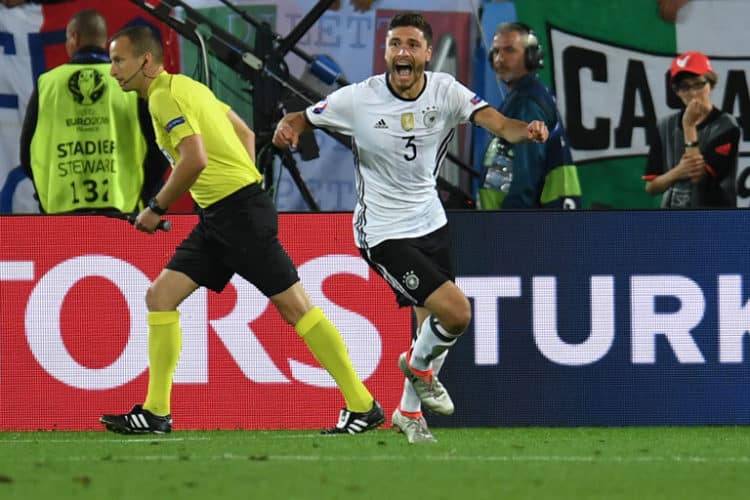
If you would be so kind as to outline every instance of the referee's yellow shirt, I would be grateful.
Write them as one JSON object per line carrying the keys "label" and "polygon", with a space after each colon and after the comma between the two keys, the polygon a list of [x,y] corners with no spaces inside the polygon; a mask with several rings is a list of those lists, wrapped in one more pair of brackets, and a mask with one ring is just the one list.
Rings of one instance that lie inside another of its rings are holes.
{"label": "referee's yellow shirt", "polygon": [[148,100],[157,142],[162,151],[174,166],[181,158],[176,148],[182,139],[197,134],[201,136],[207,155],[207,165],[190,189],[192,197],[200,207],[205,208],[246,186],[261,181],[262,177],[236,133],[227,115],[230,107],[218,99],[208,87],[184,75],[162,72],[149,87]]}

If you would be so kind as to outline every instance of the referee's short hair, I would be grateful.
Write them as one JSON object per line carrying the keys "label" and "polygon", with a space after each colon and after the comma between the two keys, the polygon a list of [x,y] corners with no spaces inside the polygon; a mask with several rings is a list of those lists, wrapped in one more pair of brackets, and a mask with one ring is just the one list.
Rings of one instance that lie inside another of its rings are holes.
{"label": "referee's short hair", "polygon": [[137,57],[146,53],[151,53],[156,63],[163,63],[163,49],[160,36],[152,27],[144,25],[126,27],[112,36],[112,41],[122,37],[126,37],[130,40],[133,50]]}

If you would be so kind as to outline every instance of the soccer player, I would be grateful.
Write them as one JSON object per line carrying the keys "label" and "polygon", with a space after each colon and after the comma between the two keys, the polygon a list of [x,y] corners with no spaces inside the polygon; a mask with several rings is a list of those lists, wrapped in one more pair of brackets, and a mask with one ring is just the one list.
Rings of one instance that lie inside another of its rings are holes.
{"label": "soccer player", "polygon": [[370,266],[387,281],[395,293],[400,306],[412,306],[416,314],[419,335],[410,350],[401,354],[398,363],[406,378],[403,396],[392,417],[393,426],[405,433],[409,443],[435,441],[422,415],[421,405],[438,414],[452,414],[455,406],[437,376],[447,351],[468,326],[471,316],[470,302],[455,284],[450,263],[447,220],[435,188],[437,174],[457,124],[471,121],[514,143],[528,140],[545,141],[549,135],[545,123],[538,121],[529,123],[508,119],[448,74],[424,71],[432,53],[432,29],[420,13],[397,14],[390,22],[386,40],[385,58],[388,72],[336,90],[324,100],[300,112],[287,114],[278,124],[272,141],[277,147],[296,146],[301,132],[312,127],[324,127],[353,137],[358,198],[353,217],[355,243]]}
{"label": "soccer player", "polygon": [[172,258],[147,291],[149,335],[149,375],[148,392],[144,403],[121,415],[103,415],[100,420],[108,430],[121,433],[168,433],[172,427],[170,400],[173,374],[178,360],[181,342],[178,305],[201,285],[220,293],[235,272],[252,283],[270,299],[285,321],[294,327],[323,367],[331,374],[344,396],[346,407],[341,410],[338,423],[323,433],[360,433],[376,427],[384,421],[383,410],[358,377],[354,370],[341,335],[319,307],[314,307],[301,284],[295,267],[277,238],[277,214],[270,198],[261,188],[261,175],[255,165],[255,135],[243,120],[205,86],[183,75],[169,74],[163,69],[163,46],[149,27],[139,26],[125,29],[115,35],[110,44],[111,74],[124,90],[133,90],[148,102],[158,143],[173,165],[173,172],[163,187],[136,218],[135,225],[139,230],[153,233],[168,207],[189,190],[199,207],[199,223],[177,248]]}

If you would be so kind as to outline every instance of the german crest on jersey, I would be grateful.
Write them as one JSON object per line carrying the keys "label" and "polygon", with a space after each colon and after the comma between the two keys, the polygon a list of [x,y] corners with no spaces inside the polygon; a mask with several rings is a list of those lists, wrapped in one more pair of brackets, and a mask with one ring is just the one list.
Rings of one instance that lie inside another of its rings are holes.
{"label": "german crest on jersey", "polygon": [[427,109],[422,111],[423,115],[423,120],[424,124],[427,128],[431,128],[435,126],[437,122],[438,113],[436,106],[431,106]]}
{"label": "german crest on jersey", "polygon": [[415,125],[415,119],[413,113],[409,112],[410,113],[403,113],[401,116],[401,125],[404,131],[408,131],[412,130]]}

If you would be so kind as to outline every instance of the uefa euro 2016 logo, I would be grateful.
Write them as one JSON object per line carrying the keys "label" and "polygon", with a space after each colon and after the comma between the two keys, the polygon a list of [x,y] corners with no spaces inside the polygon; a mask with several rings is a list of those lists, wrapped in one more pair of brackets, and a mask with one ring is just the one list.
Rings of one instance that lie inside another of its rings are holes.
{"label": "uefa euro 2016 logo", "polygon": [[95,69],[91,68],[84,68],[72,74],[68,81],[68,88],[77,103],[85,105],[91,105],[101,98],[106,88],[102,74]]}

